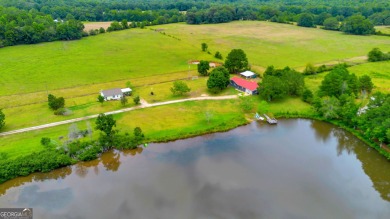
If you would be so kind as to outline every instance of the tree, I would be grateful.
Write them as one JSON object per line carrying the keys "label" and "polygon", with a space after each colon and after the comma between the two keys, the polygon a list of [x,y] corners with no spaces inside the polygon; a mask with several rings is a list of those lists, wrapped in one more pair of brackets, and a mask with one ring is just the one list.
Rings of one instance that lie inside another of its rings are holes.
{"label": "tree", "polygon": [[221,91],[227,87],[229,85],[230,81],[229,73],[226,68],[222,67],[217,67],[211,71],[209,78],[207,81],[207,86],[210,91],[214,93],[217,93]]}
{"label": "tree", "polygon": [[124,106],[128,103],[128,100],[125,95],[121,95],[123,96],[120,98],[121,105]]}
{"label": "tree", "polygon": [[177,81],[173,82],[173,87],[170,88],[171,92],[176,96],[180,96],[184,94],[189,92],[191,90],[185,82],[181,81]]}
{"label": "tree", "polygon": [[368,61],[373,62],[388,60],[390,59],[390,54],[386,54],[382,52],[379,48],[373,48],[368,54]]}
{"label": "tree", "polygon": [[110,138],[114,133],[113,127],[117,126],[116,125],[116,122],[113,117],[112,115],[99,114],[95,122],[95,129],[98,130],[102,131],[106,136]]}
{"label": "tree", "polygon": [[303,92],[302,95],[302,99],[304,102],[311,103],[313,100],[313,95],[312,91],[306,88]]}
{"label": "tree", "polygon": [[316,26],[314,24],[314,16],[312,14],[308,13],[304,13],[300,15],[298,19],[297,24],[298,26],[307,27],[312,27]]}
{"label": "tree", "polygon": [[248,60],[245,53],[242,49],[233,49],[228,55],[226,58],[224,66],[228,69],[230,73],[236,73],[243,70],[248,69]]}
{"label": "tree", "polygon": [[316,74],[317,73],[317,69],[316,68],[313,64],[309,63],[308,63],[305,68],[303,72],[303,74],[308,75]]}
{"label": "tree", "polygon": [[201,46],[201,48],[203,52],[207,51],[208,47],[209,46],[205,43],[202,43]]}
{"label": "tree", "polygon": [[340,26],[339,22],[335,17],[332,17],[325,19],[324,24],[323,22],[324,29],[329,30],[339,30]]}
{"label": "tree", "polygon": [[374,85],[371,80],[371,79],[368,75],[364,75],[360,77],[359,76],[359,80],[360,90],[365,91],[369,93],[371,93],[372,89],[373,89]]}
{"label": "tree", "polygon": [[144,135],[140,127],[136,127],[134,130],[134,136],[136,144],[137,144],[141,143],[144,138]]}
{"label": "tree", "polygon": [[57,110],[64,107],[65,105],[65,101],[63,97],[58,97],[58,98],[51,94],[49,94],[48,97],[48,103],[49,107],[53,110]]}
{"label": "tree", "polygon": [[207,61],[205,61],[201,60],[197,66],[197,69],[200,75],[205,76],[207,76],[208,75],[208,71],[210,68],[209,62]]}
{"label": "tree", "polygon": [[101,33],[101,34],[106,32],[104,28],[102,27],[99,28],[99,33]]}
{"label": "tree", "polygon": [[361,15],[355,15],[348,17],[344,22],[341,29],[341,30],[346,33],[358,35],[367,35],[375,33],[374,25],[367,19]]}
{"label": "tree", "polygon": [[320,97],[327,96],[332,96],[339,97],[342,93],[350,94],[352,91],[349,87],[348,81],[349,83],[351,76],[345,66],[337,66],[330,72],[326,75],[321,83],[318,95],[319,94]]}
{"label": "tree", "polygon": [[123,29],[129,29],[128,21],[125,19],[124,18],[121,22],[121,25]]}
{"label": "tree", "polygon": [[280,78],[276,76],[268,75],[263,78],[263,81],[259,84],[258,91],[260,95],[261,96],[266,99],[266,100],[271,101],[275,99],[280,99],[285,97],[288,93],[288,87],[281,78]]}
{"label": "tree", "polygon": [[327,119],[335,119],[339,117],[340,108],[340,104],[338,99],[336,97],[332,96],[333,97],[324,97],[322,100],[322,105],[320,109],[320,113]]}
{"label": "tree", "polygon": [[136,105],[138,105],[140,102],[140,97],[138,95],[134,97],[133,100]]}
{"label": "tree", "polygon": [[5,125],[5,115],[2,111],[2,109],[0,109],[0,131]]}
{"label": "tree", "polygon": [[222,54],[218,51],[217,51],[214,56],[215,58],[223,60],[221,59],[223,59]]}
{"label": "tree", "polygon": [[98,103],[99,101],[102,105],[104,101],[104,97],[102,95],[98,95],[97,100],[98,98]]}

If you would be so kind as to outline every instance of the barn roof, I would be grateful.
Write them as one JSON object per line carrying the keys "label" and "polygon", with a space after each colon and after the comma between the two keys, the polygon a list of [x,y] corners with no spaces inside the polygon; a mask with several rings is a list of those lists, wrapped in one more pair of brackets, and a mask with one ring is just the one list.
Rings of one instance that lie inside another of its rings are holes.
{"label": "barn roof", "polygon": [[236,83],[236,84],[249,90],[253,91],[257,89],[258,85],[257,83],[252,81],[248,81],[244,79],[238,77],[234,77],[230,79]]}

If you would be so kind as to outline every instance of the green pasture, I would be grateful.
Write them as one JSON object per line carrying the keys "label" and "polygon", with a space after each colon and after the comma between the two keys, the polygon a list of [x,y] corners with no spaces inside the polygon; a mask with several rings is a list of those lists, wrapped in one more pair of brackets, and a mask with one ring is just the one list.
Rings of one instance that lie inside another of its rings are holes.
{"label": "green pasture", "polygon": [[[203,95],[214,96],[215,94],[210,93],[206,87],[207,77],[199,77],[198,79],[190,80],[184,80],[191,89],[188,95],[180,96],[173,96],[170,88],[174,85],[171,81],[135,87],[134,90],[133,95],[128,97],[128,103],[124,106],[121,105],[120,101],[107,101],[102,104],[97,101],[98,93],[77,96],[75,90],[73,94],[77,97],[67,97],[66,93],[60,90],[53,92],[56,95],[60,95],[65,94],[66,107],[71,111],[71,115],[61,116],[54,115],[53,111],[49,109],[46,99],[47,99],[45,91],[37,97],[36,101],[45,101],[43,102],[16,107],[11,107],[3,109],[3,111],[6,115],[6,125],[1,131],[7,131],[54,122],[107,112],[135,106],[133,99],[134,96],[138,95],[149,103],[151,103],[193,97],[198,97]],[[227,89],[215,96],[238,94],[231,86]],[[19,99],[21,105],[23,102],[23,98],[21,98],[16,95],[15,98]],[[150,95],[152,90],[155,95]]]}
{"label": "green pasture", "polygon": [[196,49],[203,42],[207,43],[212,54],[219,50],[225,58],[229,51],[234,48],[239,48],[244,50],[248,56],[249,62],[253,65],[265,67],[272,65],[279,67],[289,66],[295,68],[304,66],[308,63],[318,64],[341,60],[349,58],[364,56],[374,47],[378,47],[385,51],[390,49],[390,41],[388,37],[384,36],[364,36],[348,35],[341,32],[324,30],[315,28],[306,28],[293,25],[261,21],[239,21],[221,24],[191,25],[180,23],[157,26],[156,29],[162,29],[167,34],[172,35],[191,45]]}
{"label": "green pasture", "polygon": [[[367,75],[370,76],[375,86],[373,92],[378,91],[384,92],[386,93],[390,93],[390,61],[384,61],[382,62],[375,62],[367,63],[350,67],[348,69],[350,73],[355,73],[356,76],[359,77],[363,75]],[[305,83],[308,88],[314,92],[318,91],[320,85],[325,76],[329,72],[325,72],[318,74],[305,77]]]}
{"label": "green pasture", "polygon": [[196,49],[191,45],[184,42],[148,29],[132,29],[108,33],[73,41],[63,41],[30,45],[13,46],[0,49],[0,95],[5,95],[43,91],[85,85],[149,76],[188,70],[188,61],[194,59],[208,59],[212,57],[206,53],[201,52],[200,48]]}

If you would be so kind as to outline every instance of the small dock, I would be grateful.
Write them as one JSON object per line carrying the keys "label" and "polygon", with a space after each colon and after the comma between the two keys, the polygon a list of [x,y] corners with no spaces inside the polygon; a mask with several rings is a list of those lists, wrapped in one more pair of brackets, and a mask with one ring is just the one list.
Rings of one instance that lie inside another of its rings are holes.
{"label": "small dock", "polygon": [[264,114],[264,116],[269,124],[277,124],[278,121],[274,118],[270,118],[268,115]]}

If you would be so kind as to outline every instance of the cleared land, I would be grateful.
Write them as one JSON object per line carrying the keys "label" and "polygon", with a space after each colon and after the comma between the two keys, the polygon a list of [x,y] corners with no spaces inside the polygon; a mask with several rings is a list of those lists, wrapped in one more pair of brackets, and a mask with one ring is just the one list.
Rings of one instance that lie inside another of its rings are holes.
{"label": "cleared land", "polygon": [[209,59],[210,56],[181,41],[147,29],[133,29],[103,34],[74,41],[45,43],[34,45],[26,45],[2,48],[0,54],[0,95],[7,95],[49,90],[121,80],[183,71],[188,69],[188,60],[195,59]]}
{"label": "cleared land", "polygon": [[234,22],[223,24],[193,25],[180,24],[173,24],[151,27],[157,29],[164,29],[164,33],[177,37],[190,44],[197,46],[203,42],[207,43],[212,54],[219,50],[225,57],[232,48],[241,48],[246,52],[249,60],[252,65],[266,67],[269,65],[280,67],[288,66],[296,68],[304,66],[308,63],[322,63],[363,56],[367,54],[373,47],[378,47],[385,51],[390,50],[390,41],[388,37],[380,36],[362,36],[348,35],[341,32],[324,30],[313,28],[305,28],[292,25],[269,22],[247,21],[243,22]]}
{"label": "cleared land", "polygon": [[84,30],[86,31],[98,29],[101,27],[103,27],[105,30],[110,26],[111,22],[88,22],[84,23]]}

